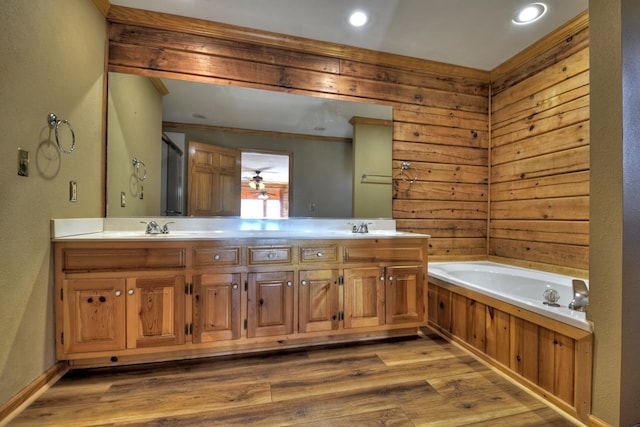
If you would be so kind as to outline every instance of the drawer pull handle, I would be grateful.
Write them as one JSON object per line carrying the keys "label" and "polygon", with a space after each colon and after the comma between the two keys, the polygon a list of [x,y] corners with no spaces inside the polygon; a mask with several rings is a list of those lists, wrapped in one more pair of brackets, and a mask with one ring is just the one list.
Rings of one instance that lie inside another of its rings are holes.
{"label": "drawer pull handle", "polygon": [[100,296],[99,299],[100,302],[102,303],[106,302],[106,298],[104,296]]}
{"label": "drawer pull handle", "polygon": [[128,292],[129,295],[134,295],[135,292],[134,289],[129,289]]}
{"label": "drawer pull handle", "polygon": [[307,281],[306,280],[302,280],[301,283],[302,286],[306,286],[307,285]]}
{"label": "drawer pull handle", "polygon": [[316,254],[317,257],[323,257],[323,253],[320,251],[319,250]]}
{"label": "drawer pull handle", "polygon": [[215,254],[217,255],[214,255],[213,259],[215,260],[213,261],[218,261],[222,258],[221,257],[219,254]]}
{"label": "drawer pull handle", "polygon": [[267,254],[267,258],[271,260],[273,260],[276,256],[275,252],[270,252]]}
{"label": "drawer pull handle", "polygon": [[121,296],[121,291],[117,290],[119,291],[115,291],[115,296],[117,297]]}

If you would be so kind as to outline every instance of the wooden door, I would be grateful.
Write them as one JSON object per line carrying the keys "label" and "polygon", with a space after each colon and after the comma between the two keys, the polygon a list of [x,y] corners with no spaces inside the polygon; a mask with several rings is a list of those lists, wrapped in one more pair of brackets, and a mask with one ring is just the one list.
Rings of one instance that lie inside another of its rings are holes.
{"label": "wooden door", "polygon": [[60,337],[65,353],[85,352],[115,350],[121,350],[125,348],[126,337],[125,320],[126,306],[125,289],[126,279],[110,278],[108,279],[81,279],[64,281],[62,295],[64,315],[63,335]]}
{"label": "wooden door", "polygon": [[240,284],[240,273],[233,274],[206,274],[194,276],[193,281],[194,285],[193,302],[193,343],[201,343],[241,338],[241,323],[240,300],[241,295]]}
{"label": "wooden door", "polygon": [[195,142],[189,142],[188,169],[188,216],[240,216],[241,183],[240,164],[240,154],[238,150],[226,148]]}
{"label": "wooden door", "polygon": [[329,331],[338,329],[339,325],[339,294],[338,271],[333,269],[320,270],[299,271],[299,332]]}
{"label": "wooden door", "polygon": [[377,267],[368,267],[364,268],[345,269],[344,274],[344,308],[344,328],[352,328],[376,326],[385,324],[385,319],[384,300],[385,296],[384,281],[384,269]]}
{"label": "wooden door", "polygon": [[184,344],[185,315],[184,311],[185,303],[184,276],[176,276],[171,275],[151,278],[131,278],[127,280],[127,348],[134,348]]}
{"label": "wooden door", "polygon": [[422,270],[420,266],[410,267],[386,267],[385,295],[386,301],[386,324],[417,323],[423,323],[425,318],[424,287],[424,282]]}
{"label": "wooden door", "polygon": [[277,272],[250,273],[248,277],[248,296],[247,337],[256,337],[289,334],[293,332],[293,298],[294,294],[293,281],[293,272],[289,271]]}

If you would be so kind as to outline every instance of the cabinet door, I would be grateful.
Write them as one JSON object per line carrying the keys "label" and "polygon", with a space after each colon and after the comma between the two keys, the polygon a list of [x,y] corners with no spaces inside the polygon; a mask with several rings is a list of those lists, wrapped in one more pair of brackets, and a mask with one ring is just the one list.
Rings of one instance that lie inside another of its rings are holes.
{"label": "cabinet door", "polygon": [[383,325],[385,321],[384,300],[385,296],[384,291],[384,269],[376,267],[345,269],[344,274],[345,278],[344,283],[344,328],[350,328],[365,327]]}
{"label": "cabinet door", "polygon": [[67,280],[63,281],[63,315],[64,321],[62,342],[65,353],[117,350],[125,349],[125,308],[126,304],[125,291],[126,279],[87,279]]}
{"label": "cabinet door", "polygon": [[200,343],[224,340],[239,339],[241,334],[240,289],[240,273],[233,274],[206,274],[194,276],[193,281],[194,285],[193,304],[193,343]]}
{"label": "cabinet door", "polygon": [[288,334],[293,333],[293,298],[294,294],[293,283],[293,272],[274,272],[252,273],[248,274],[248,290],[247,337],[257,337]]}
{"label": "cabinet door", "polygon": [[422,269],[419,265],[415,267],[386,267],[386,290],[385,294],[386,300],[386,324],[414,323],[423,323],[425,318],[424,314],[425,310],[424,303],[424,283]]}
{"label": "cabinet door", "polygon": [[131,278],[127,280],[127,348],[134,348],[184,344],[184,330],[185,322],[184,305],[185,293],[184,288],[185,280],[184,276],[172,276],[167,276],[148,278]]}
{"label": "cabinet door", "polygon": [[339,299],[338,270],[328,269],[326,270],[320,270],[300,271],[299,276],[299,332],[329,331],[338,329],[339,325]]}

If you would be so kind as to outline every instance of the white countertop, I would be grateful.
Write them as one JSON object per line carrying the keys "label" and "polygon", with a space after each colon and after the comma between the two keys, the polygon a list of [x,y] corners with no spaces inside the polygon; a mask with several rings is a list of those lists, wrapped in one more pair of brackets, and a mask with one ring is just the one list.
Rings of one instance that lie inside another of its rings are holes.
{"label": "white countertop", "polygon": [[[51,221],[52,241],[79,241],[130,240],[136,241],[161,240],[199,240],[260,239],[350,239],[395,238],[429,238],[429,235],[396,231],[394,219],[329,219],[295,218],[272,220],[267,219],[263,220],[235,218],[191,218],[162,217],[158,218],[97,218],[55,219]],[[168,222],[169,234],[145,234],[145,226],[144,222],[155,221],[162,226]],[[353,225],[368,224],[368,233],[352,233]]]}

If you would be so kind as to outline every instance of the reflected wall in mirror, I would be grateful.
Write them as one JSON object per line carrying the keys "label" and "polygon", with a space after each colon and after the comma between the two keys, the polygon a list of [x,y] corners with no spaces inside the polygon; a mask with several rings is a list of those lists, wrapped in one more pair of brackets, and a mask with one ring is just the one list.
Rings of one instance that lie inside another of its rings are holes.
{"label": "reflected wall in mirror", "polygon": [[[391,217],[391,130],[392,108],[388,106],[325,99],[260,90],[163,79],[159,86],[157,80],[141,76],[109,72],[107,143],[107,216],[140,216],[187,215],[188,209],[187,156],[176,152],[187,153],[190,141],[245,151],[291,153],[288,215],[294,217],[346,217],[359,216],[354,191],[375,192],[384,194],[364,203],[367,217]],[[148,174],[144,180],[137,179],[133,157],[143,160]],[[387,178],[368,185],[357,170]],[[372,142],[378,130],[388,149]],[[368,118],[356,124],[349,123],[353,117]],[[354,126],[365,127],[363,131],[354,131]],[[359,135],[366,135],[362,141],[354,141]],[[243,170],[237,178],[247,175]],[[385,158],[387,162],[373,161]]]}

